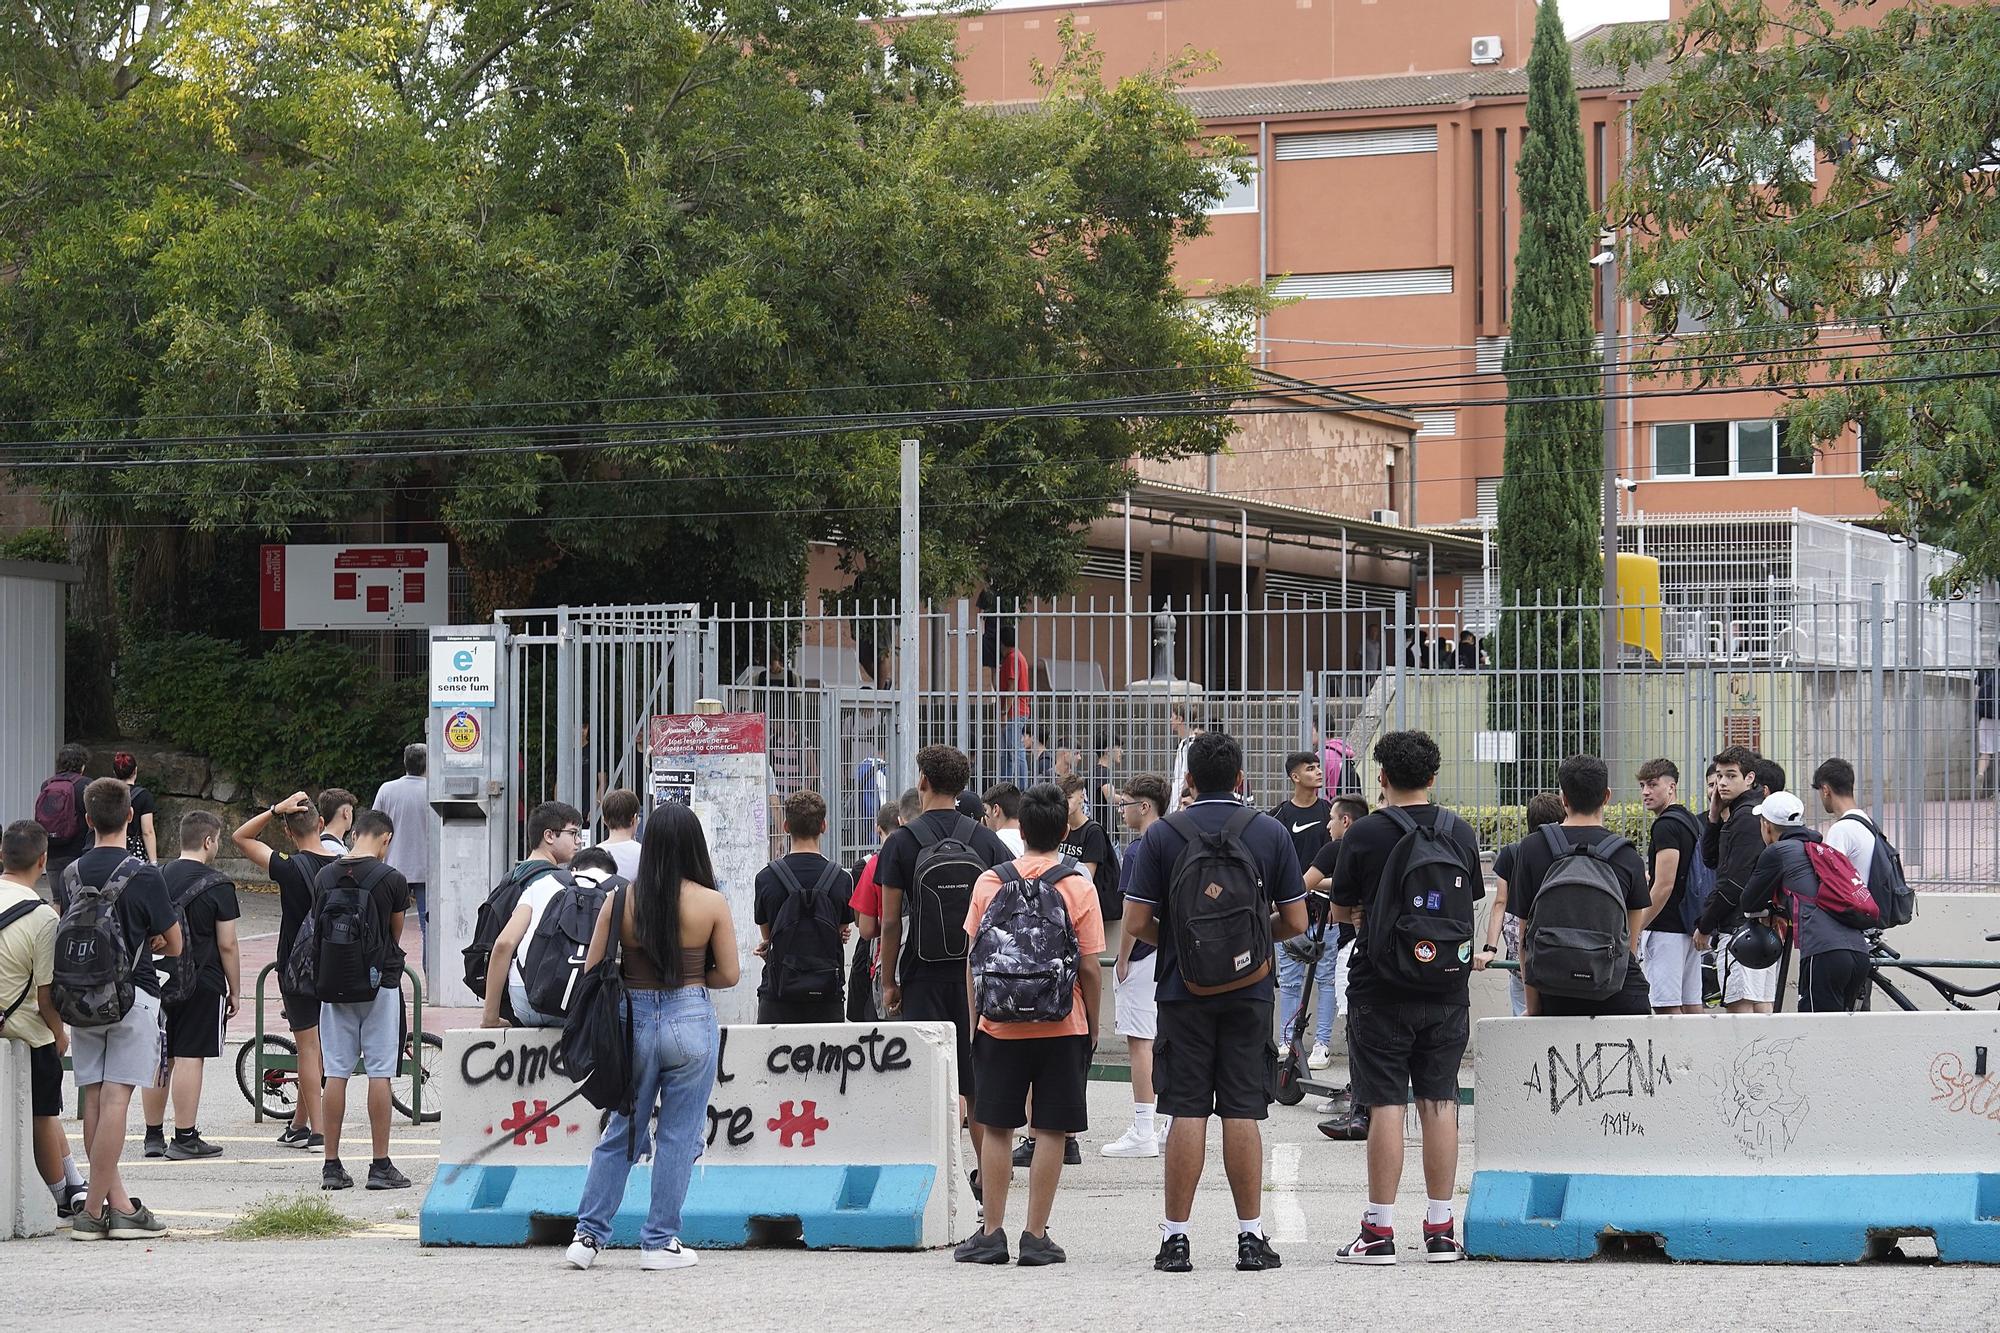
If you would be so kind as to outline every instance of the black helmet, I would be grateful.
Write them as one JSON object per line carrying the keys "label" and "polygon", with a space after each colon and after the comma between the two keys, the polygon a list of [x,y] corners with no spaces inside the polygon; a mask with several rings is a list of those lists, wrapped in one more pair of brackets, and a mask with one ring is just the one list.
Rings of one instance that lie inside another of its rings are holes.
{"label": "black helmet", "polygon": [[1784,941],[1777,931],[1766,921],[1754,920],[1733,936],[1729,946],[1730,953],[1739,962],[1750,969],[1761,969],[1776,965],[1784,951]]}

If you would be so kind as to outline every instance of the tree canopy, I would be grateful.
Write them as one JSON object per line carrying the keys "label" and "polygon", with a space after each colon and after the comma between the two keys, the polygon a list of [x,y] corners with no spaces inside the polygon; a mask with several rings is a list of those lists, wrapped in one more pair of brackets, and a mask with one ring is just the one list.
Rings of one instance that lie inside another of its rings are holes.
{"label": "tree canopy", "polygon": [[1768,384],[1794,396],[1787,443],[1804,449],[1861,422],[1865,452],[1892,522],[1963,553],[1959,583],[2000,575],[2000,491],[1990,480],[2000,456],[2000,342],[2000,8],[1919,0],[1894,9],[1843,0],[1698,0],[1671,26],[1623,31],[1610,50],[1627,67],[1651,64],[1660,74],[1635,105],[1632,132],[1639,147],[1613,204],[1635,227],[1626,288],[1647,307],[1654,333],[1707,326],[1665,348],[1674,374],[1696,384]]}

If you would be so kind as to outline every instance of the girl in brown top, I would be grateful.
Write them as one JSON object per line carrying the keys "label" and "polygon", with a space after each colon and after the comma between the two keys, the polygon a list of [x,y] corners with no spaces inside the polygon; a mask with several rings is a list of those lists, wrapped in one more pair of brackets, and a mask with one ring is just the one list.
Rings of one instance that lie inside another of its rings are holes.
{"label": "girl in brown top", "polygon": [[[686,1190],[706,1136],[708,1102],[716,1071],[720,1032],[708,991],[736,985],[741,967],[728,903],[718,890],[704,833],[691,809],[669,802],[656,807],[647,818],[637,877],[627,892],[611,895],[599,916],[585,965],[592,969],[605,957],[617,928],[622,972],[631,1002],[634,1117],[613,1111],[594,1151],[579,1208],[576,1238],[565,1255],[569,1264],[586,1270],[612,1238],[612,1226],[633,1164],[627,1141],[652,1154],[650,1207],[639,1233],[642,1270],[692,1267],[698,1256],[680,1245],[679,1233]],[[658,1111],[656,1141],[647,1131]],[[614,906],[623,904],[623,917],[614,923]]]}

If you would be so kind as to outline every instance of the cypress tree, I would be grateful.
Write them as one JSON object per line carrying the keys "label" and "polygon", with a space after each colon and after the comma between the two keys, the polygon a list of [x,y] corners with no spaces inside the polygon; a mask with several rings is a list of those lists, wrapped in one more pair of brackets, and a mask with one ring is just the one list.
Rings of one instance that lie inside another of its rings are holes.
{"label": "cypress tree", "polygon": [[[1504,607],[1492,656],[1498,669],[1493,708],[1495,729],[1515,732],[1518,761],[1505,800],[1514,801],[1555,785],[1555,767],[1566,754],[1597,748],[1598,615],[1578,609],[1602,583],[1599,524],[1602,421],[1590,260],[1600,224],[1589,203],[1579,109],[1570,54],[1555,0],[1542,0],[1528,67],[1527,135],[1517,164],[1521,215],[1505,370],[1508,383],[1505,453],[1497,516],[1496,549]],[[1540,604],[1569,610],[1519,610]]]}

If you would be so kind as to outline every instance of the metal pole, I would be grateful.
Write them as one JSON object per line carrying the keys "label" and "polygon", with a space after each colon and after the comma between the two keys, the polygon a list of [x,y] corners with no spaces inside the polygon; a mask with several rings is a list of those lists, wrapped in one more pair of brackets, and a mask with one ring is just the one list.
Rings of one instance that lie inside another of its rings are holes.
{"label": "metal pole", "polygon": [[1409,596],[1404,590],[1395,593],[1394,622],[1394,642],[1395,708],[1396,730],[1406,729],[1407,713],[1407,643]]}
{"label": "metal pole", "polygon": [[1123,544],[1124,644],[1125,681],[1128,685],[1135,678],[1133,670],[1132,618],[1134,614],[1134,593],[1132,573],[1132,514],[1131,495],[1128,489],[1124,496],[1123,531]]}
{"label": "metal pole", "polygon": [[957,747],[970,755],[972,748],[972,732],[969,695],[970,667],[970,641],[977,633],[970,601],[961,597],[956,604],[956,722],[955,731]]}
{"label": "metal pole", "polygon": [[1248,668],[1250,633],[1249,600],[1249,567],[1250,557],[1247,518],[1247,508],[1239,510],[1239,530],[1241,557],[1239,592],[1240,655],[1237,678],[1237,689],[1247,691],[1250,687],[1250,676]]}
{"label": "metal pole", "polygon": [[919,441],[913,437],[901,440],[900,521],[900,663],[897,679],[898,692],[897,753],[895,764],[899,789],[915,785],[915,756],[918,734],[918,693],[919,619],[921,612],[919,597]]}
{"label": "metal pole", "polygon": [[1925,793],[1918,758],[1923,741],[1920,733],[1923,678],[1921,597],[1919,567],[1919,529],[1913,519],[1908,537],[1908,556],[1905,606],[1903,612],[1906,637],[1905,678],[1906,720],[1903,730],[1906,823],[1901,833],[1902,849],[1912,862],[1921,863],[1924,857],[1923,815]]}
{"label": "metal pole", "polygon": [[1885,645],[1884,641],[1885,591],[1883,583],[1875,582],[1870,587],[1870,642],[1871,708],[1869,732],[1871,789],[1869,809],[1876,820],[1886,819],[1884,803],[1886,788],[1886,718],[1884,685]]}
{"label": "metal pole", "polygon": [[1617,474],[1616,371],[1618,354],[1616,289],[1618,268],[1614,249],[1602,268],[1603,295],[1602,306],[1603,353],[1602,366],[1603,419],[1602,424],[1601,528],[1603,552],[1601,666],[1603,752],[1608,756],[1613,749],[1617,714],[1617,665],[1619,660],[1617,556],[1618,542],[1616,483]]}

